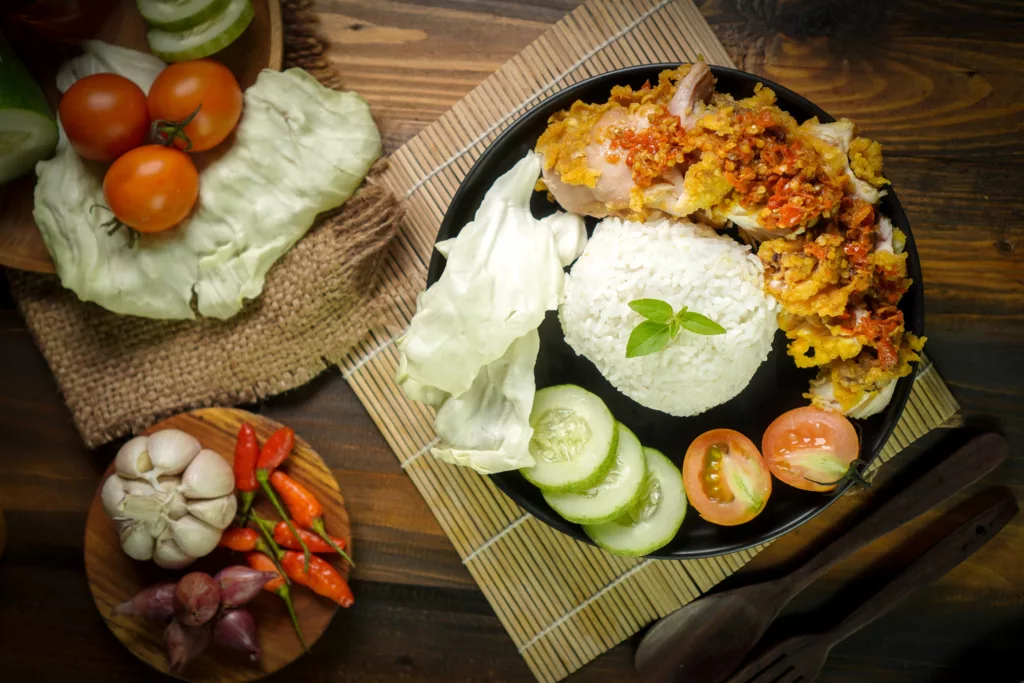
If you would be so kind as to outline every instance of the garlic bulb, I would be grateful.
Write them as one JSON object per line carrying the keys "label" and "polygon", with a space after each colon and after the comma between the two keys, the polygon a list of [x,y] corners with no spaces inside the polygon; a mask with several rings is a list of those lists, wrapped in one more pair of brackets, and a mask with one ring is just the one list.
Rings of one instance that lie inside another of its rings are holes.
{"label": "garlic bulb", "polygon": [[232,467],[213,450],[203,449],[195,438],[180,430],[162,430],[151,435],[132,438],[119,451],[115,460],[115,472],[104,482],[101,493],[104,510],[117,524],[122,550],[132,558],[143,561],[152,559],[159,566],[170,569],[182,568],[215,548],[224,529],[232,522],[237,508]]}

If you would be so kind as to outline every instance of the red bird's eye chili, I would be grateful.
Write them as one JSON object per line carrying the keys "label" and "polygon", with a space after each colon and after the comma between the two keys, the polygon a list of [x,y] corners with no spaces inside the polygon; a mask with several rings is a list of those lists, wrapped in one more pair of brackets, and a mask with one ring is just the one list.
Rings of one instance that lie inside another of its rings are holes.
{"label": "red bird's eye chili", "polygon": [[233,467],[235,479],[235,487],[240,493],[240,515],[243,525],[259,485],[256,475],[256,467],[260,452],[258,441],[252,426],[244,422],[239,429],[235,447]]}
{"label": "red bird's eye chili", "polygon": [[281,465],[294,448],[295,438],[294,430],[288,427],[282,427],[273,433],[265,442],[260,452],[256,467],[260,470],[265,470],[268,474]]}
{"label": "red bird's eye chili", "polygon": [[229,528],[224,531],[218,545],[239,552],[250,552],[256,550],[260,540],[259,534],[256,530],[247,528]]}
{"label": "red bird's eye chili", "polygon": [[[313,553],[336,553],[335,547],[311,531],[299,528],[299,535]],[[283,548],[300,551],[301,547],[286,525],[282,521],[273,526],[273,538]],[[344,549],[346,541],[340,538],[331,536],[334,544]]]}
{"label": "red bird's eye chili", "polygon": [[256,478],[258,482],[283,520],[297,537],[303,550],[307,566],[309,562],[310,552],[299,537],[291,521],[269,483],[269,478],[276,468],[281,465],[294,448],[295,438],[294,431],[288,427],[282,427],[273,433],[264,444],[257,461]]}
{"label": "red bird's eye chili", "polygon": [[[270,478],[270,482],[284,501],[293,519],[301,526],[314,532],[352,565],[355,566],[346,552],[327,534],[323,520],[323,508],[314,495],[299,483],[283,472],[275,471]],[[303,538],[299,537],[298,541],[303,542]]]}
{"label": "red bird's eye chili", "polygon": [[354,604],[354,597],[348,584],[338,571],[329,563],[314,555],[308,569],[304,568],[301,553],[294,551],[285,551],[281,557],[281,561],[286,573],[294,582],[309,588],[319,595],[329,598],[341,606],[346,608]]}
{"label": "red bird's eye chili", "polygon": [[274,572],[278,574],[278,578],[272,580],[265,584],[263,589],[276,595],[284,601],[298,638],[304,650],[308,650],[294,607],[289,588],[283,575],[275,563],[266,554],[255,552],[246,554],[247,562],[251,568],[261,571]]}

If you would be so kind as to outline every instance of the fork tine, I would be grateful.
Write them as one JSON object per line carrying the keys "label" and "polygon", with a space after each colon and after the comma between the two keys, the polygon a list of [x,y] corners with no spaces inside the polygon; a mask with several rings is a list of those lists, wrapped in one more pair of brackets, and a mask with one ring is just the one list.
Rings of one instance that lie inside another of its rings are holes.
{"label": "fork tine", "polygon": [[764,653],[744,666],[729,679],[728,683],[775,683],[792,668],[789,664],[785,653],[776,653],[770,650]]}
{"label": "fork tine", "polygon": [[792,666],[787,665],[785,661],[781,663],[786,667],[782,672],[782,673],[770,681],[770,683],[794,683],[794,676],[799,676],[799,672]]}

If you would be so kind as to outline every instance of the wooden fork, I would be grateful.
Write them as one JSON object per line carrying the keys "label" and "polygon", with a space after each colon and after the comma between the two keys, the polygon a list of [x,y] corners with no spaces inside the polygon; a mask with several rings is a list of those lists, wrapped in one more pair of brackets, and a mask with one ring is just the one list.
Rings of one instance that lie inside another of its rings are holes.
{"label": "wooden fork", "polygon": [[824,633],[801,634],[780,642],[750,661],[728,679],[728,683],[811,683],[821,671],[832,647],[890,610],[914,591],[940,578],[984,545],[1006,525],[1019,511],[1014,495],[1008,489],[999,488],[981,495],[992,498],[984,510],[973,517],[928,550],[901,573],[839,623]]}

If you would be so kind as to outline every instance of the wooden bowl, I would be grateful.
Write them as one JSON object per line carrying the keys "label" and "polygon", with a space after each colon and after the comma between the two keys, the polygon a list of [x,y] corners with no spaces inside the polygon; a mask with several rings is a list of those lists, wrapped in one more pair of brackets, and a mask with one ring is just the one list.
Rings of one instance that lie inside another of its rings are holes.
{"label": "wooden bowl", "polygon": [[[186,568],[175,571],[163,570],[151,562],[137,562],[123,553],[113,521],[103,511],[99,486],[88,514],[84,548],[86,573],[93,599],[108,628],[137,657],[161,672],[170,673],[162,640],[165,624],[130,616],[111,617],[111,608],[158,581],[178,578],[192,571],[204,571],[211,574],[226,566],[245,563],[243,555],[220,548]],[[252,681],[281,669],[304,653],[280,598],[267,592],[262,593],[246,606],[253,612],[263,659],[258,665],[250,663],[243,653],[223,649],[213,644],[180,675],[184,680],[196,682],[237,682]],[[178,415],[151,427],[145,434],[168,428],[180,429],[196,437],[204,447],[213,449],[231,463],[237,432],[242,422],[250,422],[261,443],[281,425],[264,417],[235,409],[211,408]],[[351,529],[343,498],[334,477],[321,458],[297,435],[295,449],[281,468],[315,494],[325,509],[325,525],[332,535],[343,538],[351,550]],[[338,608],[334,602],[316,595],[307,589],[293,584],[291,590],[297,615],[307,643],[311,646],[325,631]],[[260,492],[255,507],[264,518],[278,519],[269,501]],[[322,555],[347,578],[348,566],[336,556]],[[104,478],[115,471],[112,462]]]}
{"label": "wooden bowl", "polygon": [[[55,266],[32,216],[36,178],[33,171],[5,185],[0,185],[0,266],[45,273],[55,273]],[[283,33],[279,0],[252,0],[255,15],[249,27],[234,43],[211,57],[229,66],[243,89],[248,88],[263,69],[280,70],[283,56]],[[96,33],[98,39],[149,53],[146,39],[147,25],[137,9],[136,0],[122,0]],[[55,112],[60,98],[53,79],[60,62],[34,55],[26,62],[37,81],[43,88]],[[61,54],[52,50],[51,55]]]}

